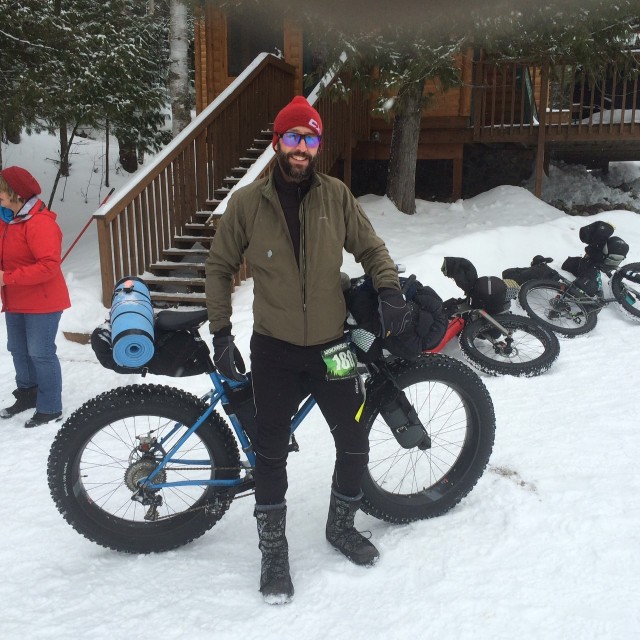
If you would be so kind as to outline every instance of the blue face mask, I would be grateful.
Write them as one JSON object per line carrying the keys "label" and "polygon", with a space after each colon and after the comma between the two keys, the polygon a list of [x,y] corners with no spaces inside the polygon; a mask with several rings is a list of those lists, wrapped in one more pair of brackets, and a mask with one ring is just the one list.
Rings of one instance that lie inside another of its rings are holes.
{"label": "blue face mask", "polygon": [[6,207],[0,205],[0,218],[7,223],[11,222],[15,216],[14,212],[10,209]]}

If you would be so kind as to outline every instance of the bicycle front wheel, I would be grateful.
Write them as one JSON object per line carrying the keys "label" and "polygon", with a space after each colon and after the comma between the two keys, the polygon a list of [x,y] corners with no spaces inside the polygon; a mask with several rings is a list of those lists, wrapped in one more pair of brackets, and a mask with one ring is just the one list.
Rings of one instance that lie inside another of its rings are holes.
{"label": "bicycle front wheel", "polygon": [[[129,553],[143,553],[165,551],[179,547],[202,535],[214,525],[227,510],[232,499],[226,490],[208,485],[182,485],[146,491],[144,504],[132,498],[139,490],[140,483],[155,470],[167,453],[206,409],[206,405],[192,395],[171,387],[156,385],[133,385],[112,390],[89,401],[72,414],[55,437],[48,460],[48,481],[51,494],[61,515],[83,536],[105,547]],[[231,431],[219,415],[214,414],[187,439],[171,462],[154,477],[156,483],[187,481],[191,479],[239,478],[239,452]]]}
{"label": "bicycle front wheel", "polygon": [[637,321],[640,319],[640,263],[630,263],[621,267],[613,276],[611,280],[611,286],[612,292],[621,309],[627,316]]}
{"label": "bicycle front wheel", "polygon": [[493,406],[489,393],[477,374],[462,362],[440,354],[422,355],[416,362],[399,361],[390,367],[390,373],[413,407],[431,440],[430,449],[405,449],[399,445],[379,411],[395,392],[393,384],[381,382],[381,377],[371,381],[363,416],[370,433],[370,453],[368,466],[363,479],[363,510],[375,517],[394,523],[404,523],[442,515],[459,503],[474,487],[487,465],[493,446],[495,431],[495,418]]}
{"label": "bicycle front wheel", "polygon": [[509,332],[506,336],[484,318],[480,317],[467,324],[461,333],[459,339],[461,350],[473,366],[486,373],[493,375],[509,375],[529,377],[540,375],[549,369],[559,355],[560,347],[557,336],[532,320],[523,316],[509,315],[497,315],[496,320]]}
{"label": "bicycle front wheel", "polygon": [[567,290],[567,285],[553,280],[531,280],[522,285],[519,291],[519,300],[520,304],[527,314],[534,320],[550,330],[565,336],[570,337],[587,333],[595,328],[597,321],[597,307],[587,305],[580,299]]}

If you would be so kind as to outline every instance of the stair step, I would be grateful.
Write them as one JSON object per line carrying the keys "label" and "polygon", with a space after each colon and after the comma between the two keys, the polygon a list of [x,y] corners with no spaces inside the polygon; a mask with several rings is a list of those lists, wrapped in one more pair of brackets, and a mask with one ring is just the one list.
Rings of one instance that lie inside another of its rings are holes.
{"label": "stair step", "polygon": [[212,236],[184,235],[174,236],[174,244],[180,244],[184,245],[186,244],[193,245],[195,244],[210,245],[213,238]]}
{"label": "stair step", "polygon": [[233,167],[231,170],[234,177],[239,177],[237,178],[243,177],[247,172],[249,167],[245,167],[239,166],[237,167]]}
{"label": "stair step", "polygon": [[157,276],[147,277],[145,279],[145,283],[149,288],[162,286],[165,287],[181,287],[179,288],[194,287],[200,289],[204,289],[205,285],[205,279],[201,277],[162,276],[156,277]]}
{"label": "stair step", "polygon": [[[149,271],[153,274],[158,273],[163,274],[170,271],[177,272],[183,272],[191,274],[194,273],[204,273],[205,269],[204,262],[175,262],[168,261],[153,263],[149,266]],[[192,278],[192,275],[187,276]]]}
{"label": "stair step", "polygon": [[223,179],[224,184],[230,188],[234,186],[240,181],[240,177],[228,176]]}
{"label": "stair step", "polygon": [[263,149],[263,150],[267,148],[271,143],[271,139],[259,138],[254,138],[253,142],[254,146],[255,147]]}
{"label": "stair step", "polygon": [[[209,199],[205,200],[205,206],[209,212],[216,209],[219,204],[220,204],[221,200],[222,199],[212,198],[214,199]],[[196,212],[197,215],[200,212]]]}
{"label": "stair step", "polygon": [[227,196],[231,189],[226,187],[220,187],[214,191],[214,195],[221,200],[223,199]]}
{"label": "stair step", "polygon": [[200,248],[196,249],[190,248],[171,248],[163,250],[163,257],[173,257],[177,258],[184,257],[193,257],[204,256],[209,253],[209,248]]}
{"label": "stair step", "polygon": [[242,166],[246,166],[248,168],[255,163],[256,158],[254,157],[242,157],[238,159],[240,160],[239,161]]}
{"label": "stair step", "polygon": [[[184,227],[191,234],[195,236],[199,236],[200,235],[209,237],[215,235],[215,229],[212,225],[208,225],[203,222],[190,222],[185,224]],[[211,212],[206,212],[208,218],[211,214]]]}
{"label": "stair step", "polygon": [[193,306],[197,301],[201,307],[206,306],[206,297],[205,293],[194,292],[190,293],[176,293],[152,291],[150,292],[152,303],[161,302],[169,302],[174,304],[174,305],[182,303],[189,306]]}

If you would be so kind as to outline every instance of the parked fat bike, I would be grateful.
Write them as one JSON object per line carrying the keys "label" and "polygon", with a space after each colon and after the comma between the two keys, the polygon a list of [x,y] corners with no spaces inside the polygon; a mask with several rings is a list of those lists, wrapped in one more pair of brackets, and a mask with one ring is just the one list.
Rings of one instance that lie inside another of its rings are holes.
{"label": "parked fat bike", "polygon": [[448,318],[448,326],[444,338],[432,351],[440,352],[449,341],[458,336],[460,349],[470,364],[485,373],[492,375],[510,375],[528,377],[539,375],[548,370],[559,355],[560,345],[554,333],[523,316],[509,313],[511,301],[516,296],[517,289],[500,278],[493,276],[478,277],[476,269],[468,259],[447,257],[443,261],[442,272],[452,278],[465,293],[465,297],[448,299],[443,305]]}
{"label": "parked fat bike", "polygon": [[[50,492],[60,513],[80,534],[103,546],[122,552],[142,553],[166,551],[187,544],[215,526],[236,498],[253,492],[254,432],[250,372],[241,383],[226,378],[216,370],[209,356],[205,367],[212,389],[200,398],[171,386],[139,383],[110,390],[86,402],[68,418],[52,441],[47,470]],[[363,511],[391,523],[403,523],[443,515],[461,501],[472,489],[486,468],[494,441],[495,419],[492,401],[481,379],[461,361],[439,354],[427,354],[412,362],[384,354],[366,366],[366,400],[360,421],[370,433],[371,454],[363,482]],[[198,328],[206,319],[206,310],[199,312],[162,311],[155,324],[165,337],[172,332],[187,333],[198,341]],[[290,450],[298,451],[295,433],[316,403],[311,395],[301,399],[299,410],[292,419]],[[368,344],[368,335],[359,334],[360,346]],[[221,407],[227,414],[228,422],[219,411]],[[183,341],[182,352],[190,351]]]}
{"label": "parked fat bike", "polygon": [[483,308],[473,308],[468,298],[448,300],[445,305],[449,318],[447,330],[441,343],[430,351],[438,353],[457,335],[460,348],[468,362],[477,369],[489,375],[510,375],[524,377],[531,377],[539,375],[547,371],[558,357],[560,350],[558,339],[553,333],[527,317],[506,312],[491,314]]}
{"label": "parked fat bike", "polygon": [[[551,270],[552,277],[548,279],[534,279],[523,283],[518,295],[520,304],[527,314],[542,326],[567,337],[572,337],[590,332],[596,327],[599,312],[608,304],[614,302],[623,314],[635,321],[640,320],[640,263],[621,264],[627,254],[628,246],[622,239],[611,235],[613,227],[599,221],[579,230],[581,239],[588,238],[592,241],[587,244],[585,256],[581,258],[568,258],[563,265],[564,269],[572,271],[576,278],[570,280],[554,269]],[[608,234],[604,240],[591,238],[592,234],[583,232],[594,229]],[[550,263],[553,259],[539,257],[538,262]],[[603,285],[603,275],[607,278]]]}

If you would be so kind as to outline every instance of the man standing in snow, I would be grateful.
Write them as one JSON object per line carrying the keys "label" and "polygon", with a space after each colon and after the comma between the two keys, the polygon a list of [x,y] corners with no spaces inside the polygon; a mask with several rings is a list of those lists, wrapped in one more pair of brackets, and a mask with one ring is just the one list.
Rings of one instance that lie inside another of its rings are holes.
{"label": "man standing in snow", "polygon": [[[268,603],[289,602],[294,592],[289,570],[288,545],[285,535],[287,475],[286,468],[291,420],[300,400],[297,390],[302,384],[314,395],[335,439],[336,455],[326,533],[327,540],[357,565],[372,565],[380,555],[374,545],[354,528],[354,517],[362,500],[361,480],[368,461],[368,435],[358,417],[365,397],[343,331],[346,310],[340,282],[343,248],[350,252],[372,278],[381,300],[381,321],[385,336],[400,333],[410,315],[400,289],[396,267],[384,245],[350,191],[341,181],[315,171],[323,132],[320,114],[299,95],[281,110],[274,121],[273,145],[278,161],[271,175],[235,192],[222,218],[206,262],[206,295],[216,368],[230,379],[242,379],[237,367],[238,355],[231,332],[231,282],[245,255],[251,265],[254,282],[254,330],[251,340],[251,365],[257,425],[255,484],[257,526],[262,560],[260,590]],[[335,356],[348,366],[335,370]]]}

